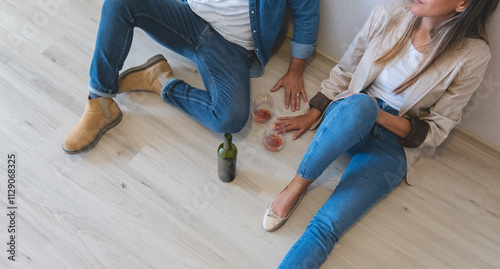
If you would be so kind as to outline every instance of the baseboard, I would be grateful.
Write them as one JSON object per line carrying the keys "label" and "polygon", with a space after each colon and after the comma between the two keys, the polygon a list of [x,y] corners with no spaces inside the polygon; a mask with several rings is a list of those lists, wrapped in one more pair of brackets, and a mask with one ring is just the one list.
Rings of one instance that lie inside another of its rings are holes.
{"label": "baseboard", "polygon": [[325,53],[324,53],[320,51],[316,50],[313,56],[316,59],[332,67],[333,68],[336,64],[337,66],[338,61]]}
{"label": "baseboard", "polygon": [[487,153],[496,158],[500,160],[500,148],[497,146],[468,131],[462,128],[458,127],[452,130],[452,134],[464,140],[479,149],[486,153]]}

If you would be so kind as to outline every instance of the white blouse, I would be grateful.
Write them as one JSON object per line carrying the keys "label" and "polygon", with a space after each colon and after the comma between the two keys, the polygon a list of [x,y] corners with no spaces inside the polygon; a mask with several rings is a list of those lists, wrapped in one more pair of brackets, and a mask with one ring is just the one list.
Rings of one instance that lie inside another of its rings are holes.
{"label": "white blouse", "polygon": [[367,93],[372,94],[372,95],[381,99],[390,106],[399,111],[410,92],[407,90],[397,95],[392,91],[413,73],[422,60],[424,55],[416,49],[410,41],[406,52],[401,56],[394,59],[385,66],[377,78],[368,86]]}

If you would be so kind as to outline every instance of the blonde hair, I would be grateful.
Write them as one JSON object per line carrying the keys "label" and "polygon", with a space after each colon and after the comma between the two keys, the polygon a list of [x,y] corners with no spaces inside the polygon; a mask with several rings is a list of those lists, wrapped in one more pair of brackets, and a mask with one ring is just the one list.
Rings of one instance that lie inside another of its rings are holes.
{"label": "blonde hair", "polygon": [[[486,25],[487,18],[494,12],[499,0],[469,0],[469,3],[465,11],[458,13],[453,17],[437,26],[431,31],[431,41],[425,51],[423,60],[414,72],[395,89],[393,91],[397,94],[401,93],[416,82],[431,66],[452,51],[462,47],[467,38],[474,38],[481,39],[487,42]],[[404,33],[394,46],[383,54],[380,58],[375,61],[375,64],[386,64],[400,55],[407,46],[416,31],[419,28],[422,18],[413,15]],[[395,27],[401,20],[401,16],[396,16],[388,27]]]}

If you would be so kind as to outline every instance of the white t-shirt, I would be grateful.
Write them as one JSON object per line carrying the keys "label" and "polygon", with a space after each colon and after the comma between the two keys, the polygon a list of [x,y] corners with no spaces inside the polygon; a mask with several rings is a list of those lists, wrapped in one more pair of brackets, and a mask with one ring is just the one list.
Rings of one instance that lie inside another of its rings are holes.
{"label": "white t-shirt", "polygon": [[249,0],[188,0],[188,3],[193,11],[199,16],[211,24],[213,28],[227,40],[243,47],[248,50],[254,50],[253,41],[251,31],[249,12]]}
{"label": "white t-shirt", "polygon": [[392,107],[398,110],[400,110],[410,92],[406,90],[401,93],[396,95],[393,91],[398,86],[407,78],[412,74],[423,59],[423,54],[417,50],[416,50],[411,41],[404,55],[393,60],[385,66],[379,75],[368,88],[367,93],[379,98]]}

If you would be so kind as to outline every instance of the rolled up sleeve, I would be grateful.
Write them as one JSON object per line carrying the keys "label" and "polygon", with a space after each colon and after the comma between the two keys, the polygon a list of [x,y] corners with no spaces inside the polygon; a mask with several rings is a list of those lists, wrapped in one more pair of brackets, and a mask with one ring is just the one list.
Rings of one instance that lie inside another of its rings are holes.
{"label": "rolled up sleeve", "polygon": [[306,59],[312,55],[316,48],[316,44],[300,44],[293,41],[290,42],[291,53],[292,57],[300,59]]}
{"label": "rolled up sleeve", "polygon": [[411,129],[409,134],[404,138],[400,138],[399,143],[404,147],[411,148],[415,148],[420,146],[425,140],[429,131],[430,127],[428,123],[422,120],[421,120],[414,118],[410,118],[409,121],[410,121]]}

